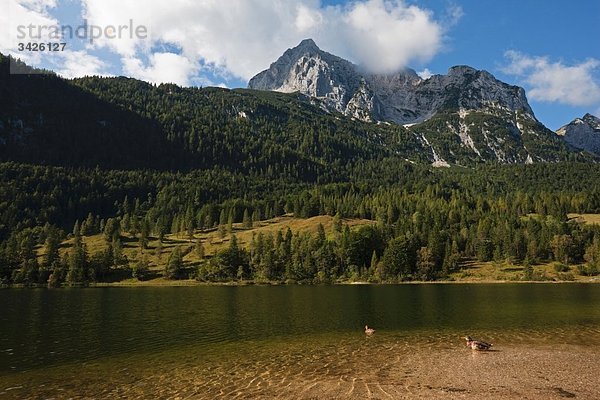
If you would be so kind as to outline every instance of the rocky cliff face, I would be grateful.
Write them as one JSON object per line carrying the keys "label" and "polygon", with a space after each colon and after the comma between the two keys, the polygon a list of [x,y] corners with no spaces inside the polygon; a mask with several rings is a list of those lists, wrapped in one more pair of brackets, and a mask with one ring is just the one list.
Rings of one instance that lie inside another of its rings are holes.
{"label": "rocky cliff face", "polygon": [[570,145],[578,149],[584,150],[594,154],[600,156],[600,119],[588,113],[582,118],[578,118],[557,130],[556,134],[561,137]]}
{"label": "rocky cliff face", "polygon": [[[278,91],[286,93],[299,92],[312,97],[321,101],[327,109],[334,110],[351,115],[358,112],[365,119],[369,119],[371,98],[367,92],[361,92],[361,88],[365,89],[363,80],[353,64],[339,57],[320,50],[312,39],[306,39],[293,49],[289,49],[275,62],[266,70],[253,77],[249,82],[249,88],[253,89]],[[356,104],[359,98],[365,99],[361,103],[366,109],[359,112],[356,108]],[[348,104],[356,98],[351,107],[347,110]]]}
{"label": "rocky cliff face", "polygon": [[319,49],[313,40],[307,38],[296,47],[288,50],[266,70],[260,73],[250,80],[249,88],[253,89],[286,92],[300,92],[322,101],[326,108],[365,120],[389,121],[401,124],[412,124],[425,121],[440,111],[450,109],[457,110],[461,108],[469,110],[491,108],[519,111],[533,118],[533,113],[528,103],[523,89],[499,81],[486,71],[479,71],[467,66],[458,66],[450,68],[447,75],[435,75],[425,80],[419,77],[414,70],[406,69],[393,74],[365,74],[360,68],[348,61]]}

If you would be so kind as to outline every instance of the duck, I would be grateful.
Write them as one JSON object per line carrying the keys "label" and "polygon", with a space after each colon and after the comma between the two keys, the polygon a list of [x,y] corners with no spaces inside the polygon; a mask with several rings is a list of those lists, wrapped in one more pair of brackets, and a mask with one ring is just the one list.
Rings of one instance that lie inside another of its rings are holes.
{"label": "duck", "polygon": [[469,336],[465,336],[464,338],[467,342],[466,345],[472,349],[482,351],[489,350],[493,345],[490,343],[473,339]]}
{"label": "duck", "polygon": [[369,326],[367,325],[365,325],[365,334],[370,335],[372,335],[375,331],[375,329],[367,327]]}

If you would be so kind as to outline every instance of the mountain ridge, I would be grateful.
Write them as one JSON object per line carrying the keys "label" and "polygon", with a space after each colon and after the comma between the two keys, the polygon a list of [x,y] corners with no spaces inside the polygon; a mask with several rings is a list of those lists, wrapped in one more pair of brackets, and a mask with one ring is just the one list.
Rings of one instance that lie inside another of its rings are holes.
{"label": "mountain ridge", "polygon": [[502,82],[488,72],[463,65],[449,67],[447,75],[435,75],[423,80],[413,69],[405,68],[395,73],[371,74],[350,62],[320,49],[313,40],[305,39],[297,46],[288,50],[267,69],[251,79],[248,85],[250,89],[301,93],[326,110],[341,113],[351,118],[371,122],[400,124],[407,128],[430,154],[431,162],[437,166],[446,166],[452,163],[498,161],[504,163],[528,163],[560,160],[555,155],[564,145],[558,136],[538,121],[528,102],[523,88]]}
{"label": "mountain ridge", "polygon": [[522,111],[535,120],[534,113],[528,103],[523,89],[500,81],[487,71],[480,70],[464,65],[451,66],[446,75],[434,75],[426,79],[421,78],[413,69],[405,68],[393,73],[379,74],[369,73],[351,62],[320,49],[312,39],[304,39],[298,46],[289,49],[266,69],[250,79],[248,85],[249,89],[278,91],[288,93],[297,91],[321,100],[327,107],[353,117],[358,117],[352,108],[348,109],[348,105],[355,96],[370,98],[363,113],[369,115],[362,120],[389,121],[404,125],[423,122],[441,110],[462,108],[473,109],[496,103],[513,111]]}
{"label": "mountain ridge", "polygon": [[582,118],[577,118],[560,128],[556,131],[557,135],[561,136],[567,143],[577,149],[584,150],[596,155],[600,156],[600,118],[597,117],[587,112]]}
{"label": "mountain ridge", "polygon": [[[510,163],[551,162],[588,159],[568,149],[565,144],[525,111],[514,112],[507,108],[491,106],[487,109],[467,109],[459,106],[446,108],[425,121],[409,127],[383,121],[368,121],[327,108],[321,101],[301,93],[280,93],[262,90],[181,87],[167,84],[153,85],[131,78],[90,77],[71,80],[38,74],[10,75],[7,70],[8,58],[0,56],[0,160],[64,166],[130,169],[188,170],[214,168],[223,168],[242,173],[258,171],[272,177],[281,174],[307,181],[335,179],[343,171],[351,171],[357,163],[375,164],[385,160],[441,166],[470,166],[487,162]],[[359,95],[353,94],[348,103],[354,114],[365,113],[365,107],[375,107],[366,78],[358,81]],[[401,84],[403,77],[386,78]],[[406,73],[407,79],[415,79],[410,71]]]}

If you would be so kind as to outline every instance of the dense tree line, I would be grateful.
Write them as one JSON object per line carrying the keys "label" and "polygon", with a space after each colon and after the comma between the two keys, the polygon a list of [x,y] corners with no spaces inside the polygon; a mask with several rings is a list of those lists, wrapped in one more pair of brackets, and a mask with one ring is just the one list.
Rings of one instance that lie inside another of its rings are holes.
{"label": "dense tree line", "polygon": [[[283,179],[266,182],[259,177],[241,176],[218,170],[180,174],[166,172],[75,170],[8,163],[0,165],[0,222],[4,228],[1,248],[3,282],[28,283],[81,283],[104,280],[124,269],[133,269],[139,278],[148,273],[148,260],[127,260],[122,251],[122,236],[135,237],[143,250],[151,237],[161,240],[168,233],[179,233],[194,238],[194,232],[217,229],[224,235],[231,233],[234,222],[250,228],[259,221],[287,213],[303,218],[319,215],[332,215],[337,221],[334,236],[283,231],[271,236],[257,235],[246,250],[231,239],[230,248],[206,258],[200,242],[195,250],[204,260],[196,271],[187,271],[182,260],[184,248],[166,260],[165,276],[172,278],[195,276],[203,280],[225,280],[238,279],[326,282],[351,279],[369,279],[379,281],[444,278],[457,268],[461,259],[508,261],[525,265],[554,261],[564,264],[583,263],[581,274],[597,273],[599,235],[597,226],[567,220],[567,213],[599,213],[600,207],[599,166],[592,164],[551,164],[527,166],[489,166],[476,169],[434,169],[406,164],[393,167],[398,175],[395,183],[389,183],[387,175],[393,173],[392,164],[381,163],[379,178],[372,178],[368,168],[358,173],[355,182],[325,184],[312,186]],[[89,253],[79,238],[103,232],[108,249],[94,255]],[[352,230],[342,224],[343,218],[371,219],[374,225]],[[72,242],[67,257],[58,257],[58,244],[68,236]],[[41,263],[35,256],[35,246],[44,246],[46,257]]]}

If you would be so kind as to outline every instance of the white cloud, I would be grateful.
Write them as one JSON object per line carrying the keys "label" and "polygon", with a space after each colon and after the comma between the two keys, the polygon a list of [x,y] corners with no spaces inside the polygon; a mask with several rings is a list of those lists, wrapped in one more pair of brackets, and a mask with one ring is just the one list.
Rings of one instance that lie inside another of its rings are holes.
{"label": "white cloud", "polygon": [[123,60],[124,70],[125,73],[153,83],[174,83],[183,86],[189,86],[189,77],[198,70],[197,65],[183,56],[172,53],[155,53],[150,56],[149,66],[145,66],[138,58],[127,58]]}
{"label": "white cloud", "polygon": [[299,4],[296,11],[297,13],[295,20],[295,28],[300,32],[304,32],[309,33],[313,30],[321,26],[323,22],[323,14],[317,9],[311,8],[303,4]]}
{"label": "white cloud", "polygon": [[[434,16],[431,11],[404,0],[353,0],[344,5],[324,6],[321,0],[178,0],[141,2],[137,0],[80,0],[87,23],[101,27],[126,25],[145,26],[149,31],[150,38],[141,38],[126,34],[117,39],[99,38],[85,48],[87,54],[93,54],[95,50],[106,49],[118,55],[124,72],[141,79],[182,83],[201,81],[204,77],[192,76],[200,71],[210,70],[211,76],[227,80],[233,77],[246,80],[267,67],[288,48],[296,45],[303,39],[311,37],[325,50],[349,59],[376,71],[396,70],[415,62],[428,62],[443,48],[446,32],[464,15],[461,8],[451,4],[444,15]],[[56,25],[57,21],[50,16],[49,10],[67,0],[8,0],[14,3],[27,4],[27,11]],[[92,62],[90,71],[98,71],[101,66]],[[18,20],[32,20],[32,14]],[[67,70],[82,72],[78,66]]]}
{"label": "white cloud", "polygon": [[[97,44],[109,47],[126,59],[139,58],[138,54],[148,52],[154,43],[168,43],[181,50],[181,55],[194,64],[200,60],[217,74],[223,70],[235,77],[248,79],[268,66],[288,48],[297,45],[303,38],[312,37],[323,49],[363,64],[372,70],[387,71],[401,68],[412,62],[427,62],[441,49],[446,28],[443,22],[436,21],[431,11],[397,0],[363,0],[351,2],[345,6],[323,6],[319,0],[206,0],[199,2],[184,0],[171,0],[167,2],[145,2],[143,6],[135,0],[83,0],[85,13],[90,22],[101,26],[124,23],[134,15],[134,21],[150,25],[152,41],[134,40],[104,41]],[[454,7],[449,10],[453,24],[463,15],[461,8]]]}
{"label": "white cloud", "polygon": [[54,0],[18,0],[18,3],[25,7],[33,10],[39,12],[44,12],[48,8],[56,7],[58,1]]}
{"label": "white cloud", "polygon": [[[166,20],[170,19],[169,2],[153,1],[144,2],[142,7],[139,1],[123,0],[82,0],[83,17],[87,20],[89,25],[97,26],[104,30],[114,26],[116,37],[108,36],[104,35],[96,40],[91,47],[106,47],[124,57],[134,57],[139,50],[148,51],[152,44],[151,35],[151,28],[154,14]],[[141,27],[149,31],[144,35],[136,35],[130,27],[134,29]],[[119,32],[119,27],[127,27]],[[176,24],[175,20],[170,23]]]}
{"label": "white cloud", "polygon": [[[6,6],[0,16],[0,27],[2,27],[0,35],[0,51],[4,53],[16,54],[17,46],[19,42],[30,42],[32,38],[43,42],[49,39],[49,30],[38,30],[37,27],[57,26],[58,21],[50,15],[50,9],[54,7],[56,2],[53,0],[7,0]],[[40,58],[23,52],[21,59],[27,60]],[[29,26],[34,25],[30,32]]]}
{"label": "white cloud", "polygon": [[443,29],[438,23],[434,21],[431,13],[416,6],[408,6],[399,1],[370,0],[362,3],[355,3],[344,13],[342,29],[337,28],[336,32],[345,32],[343,42],[352,44],[350,50],[354,59],[365,65],[368,69],[378,72],[389,72],[408,65],[412,61],[427,62],[441,49]]}
{"label": "white cloud", "polygon": [[110,75],[106,73],[107,64],[98,58],[83,51],[65,51],[56,54],[59,58],[59,62],[55,61],[53,62],[61,66],[56,72],[67,78],[72,78],[85,76],[98,75],[105,76]]}
{"label": "white cloud", "polygon": [[57,0],[8,0],[7,7],[8,12],[0,14],[0,26],[4,28],[0,37],[0,52],[12,55],[31,65],[38,65],[46,62],[46,66],[53,68],[58,73],[69,78],[87,75],[106,75],[105,70],[107,66],[102,60],[83,51],[75,51],[68,49],[60,52],[26,51],[18,51],[18,44],[34,42],[43,43],[56,41],[50,28],[60,26],[59,21],[50,14],[57,5]]}
{"label": "white cloud", "polygon": [[426,80],[430,78],[434,74],[427,68],[423,69],[425,70],[419,71],[418,70],[417,75],[423,79]]}
{"label": "white cloud", "polygon": [[565,65],[561,61],[553,62],[547,57],[534,57],[515,51],[509,51],[504,54],[510,62],[503,70],[507,73],[521,77],[528,87],[528,96],[533,100],[548,102],[556,102],[576,106],[588,106],[600,103],[600,80],[595,73],[600,67],[600,61],[592,58],[578,64],[570,65]]}
{"label": "white cloud", "polygon": [[453,26],[457,24],[462,18],[465,14],[463,8],[457,4],[451,3],[449,7],[447,8],[445,17],[444,18],[444,22],[446,26]]}

